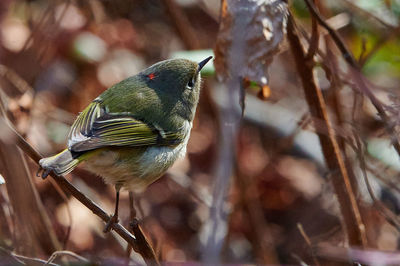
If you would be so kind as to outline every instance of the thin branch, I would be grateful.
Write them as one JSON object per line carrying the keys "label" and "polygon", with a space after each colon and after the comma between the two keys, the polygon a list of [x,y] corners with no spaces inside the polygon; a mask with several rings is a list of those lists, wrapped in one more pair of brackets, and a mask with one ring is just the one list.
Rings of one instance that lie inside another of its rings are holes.
{"label": "thin branch", "polygon": [[64,256],[70,256],[80,261],[85,263],[89,263],[89,260],[73,252],[67,250],[64,250],[60,251],[55,251],[50,257],[45,264],[46,265],[48,265],[52,263],[57,257]]}
{"label": "thin branch", "polygon": [[212,197],[210,193],[206,192],[198,185],[194,183],[193,182],[188,176],[182,173],[176,171],[168,170],[167,173],[170,179],[171,180],[181,187],[186,194],[201,203],[210,208],[212,207]]}
{"label": "thin branch", "polygon": [[343,55],[343,56],[348,63],[352,66],[356,68],[358,68],[357,62],[356,61],[351,53],[344,44],[340,37],[335,30],[331,28],[321,16],[318,12],[315,7],[310,1],[311,0],[304,0],[311,13],[320,24],[322,26],[327,30]]}
{"label": "thin branch", "polygon": [[72,227],[73,222],[73,218],[70,207],[68,203],[68,198],[66,194],[64,192],[57,184],[54,180],[50,179],[50,181],[58,193],[62,198],[65,203],[67,215],[69,221],[64,239],[62,242],[63,249],[66,249],[70,235]]}
{"label": "thin branch", "polygon": [[[315,18],[316,17],[312,17],[312,32],[311,37],[310,44],[306,57],[308,59],[312,59],[318,49],[319,43],[319,37],[318,24]],[[315,3],[315,0],[314,1]]]}
{"label": "thin branch", "polygon": [[169,16],[170,17],[175,28],[180,36],[186,47],[191,50],[198,49],[199,47],[199,42],[198,38],[196,34],[193,30],[189,20],[187,16],[180,6],[176,4],[174,0],[162,0],[163,3]]}
{"label": "thin branch", "polygon": [[[375,96],[367,85],[364,78],[360,72],[360,67],[354,58],[351,52],[349,51],[337,32],[329,26],[319,13],[313,4],[308,0],[304,0],[310,12],[324,28],[328,31],[336,45],[342,54],[343,57],[350,66],[350,72],[354,82],[360,91],[364,93],[370,100],[378,112],[378,113],[381,118],[385,123],[385,128],[389,135],[395,137],[396,135],[393,131],[393,127],[390,126],[389,119],[388,115],[386,113],[385,108],[379,100]],[[400,143],[398,139],[393,139],[392,143],[395,149],[400,157]]]}
{"label": "thin branch", "polygon": [[348,0],[342,0],[349,8],[356,11],[365,17],[365,18],[370,19],[372,18],[373,19],[380,24],[390,30],[396,29],[394,28],[396,27],[390,24],[389,24],[380,18],[376,16],[372,13],[362,8],[361,8],[352,2]]}
{"label": "thin branch", "polygon": [[345,229],[350,245],[366,246],[367,242],[364,223],[362,223],[361,216],[345,164],[337,141],[327,113],[326,104],[321,91],[314,82],[313,69],[314,62],[311,60],[306,60],[306,56],[297,33],[293,18],[290,14],[288,21],[288,38],[295,61],[297,70],[300,76],[308,105],[310,109],[313,118],[321,119],[328,131],[328,135],[318,133],[319,138],[324,156],[328,167],[332,174],[332,182],[340,204],[340,208],[345,224]]}
{"label": "thin branch", "polygon": [[396,183],[391,180],[389,180],[383,176],[382,172],[384,172],[384,170],[382,169],[376,169],[370,165],[370,162],[366,163],[366,169],[374,175],[374,177],[375,177],[381,181],[391,190],[395,191],[400,194],[400,187]]}
{"label": "thin branch", "polygon": [[361,141],[357,135],[356,132],[353,132],[356,143],[357,146],[355,151],[357,155],[360,165],[360,166],[368,192],[370,196],[373,201],[374,205],[377,209],[390,224],[393,225],[400,233],[400,222],[396,215],[379,200],[377,199],[371,186],[369,181],[365,159],[364,157],[365,153],[362,142]]}
{"label": "thin branch", "polygon": [[379,39],[372,49],[361,58],[360,58],[359,62],[360,66],[364,66],[367,61],[380,49],[390,40],[398,36],[399,36],[400,30],[400,25],[392,30],[386,33],[383,37]]}
{"label": "thin branch", "polygon": [[[5,254],[9,256],[14,260],[12,265],[45,265],[46,263],[46,261],[41,259],[28,257],[27,256],[19,255],[0,246],[0,252]],[[59,265],[54,263],[50,263],[47,265],[54,266],[59,266]]]}
{"label": "thin branch", "polygon": [[397,252],[391,252],[372,250],[363,250],[350,247],[344,247],[334,246],[327,244],[320,244],[315,249],[317,256],[322,258],[335,260],[337,262],[346,262],[350,261],[362,263],[364,265],[400,265],[400,254]]}
{"label": "thin branch", "polygon": [[310,250],[313,261],[315,266],[320,266],[320,264],[314,252],[314,250],[310,239],[306,233],[301,223],[297,223],[297,226],[299,231],[306,243]]}
{"label": "thin branch", "polygon": [[17,89],[20,94],[24,93],[27,91],[31,91],[33,90],[31,86],[15,72],[15,71],[4,65],[0,64],[0,76],[4,77],[5,78]]}

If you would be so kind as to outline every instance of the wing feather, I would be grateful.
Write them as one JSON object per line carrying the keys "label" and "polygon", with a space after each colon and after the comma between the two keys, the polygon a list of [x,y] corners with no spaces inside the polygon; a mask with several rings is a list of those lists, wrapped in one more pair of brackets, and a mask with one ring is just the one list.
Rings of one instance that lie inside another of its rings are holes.
{"label": "wing feather", "polygon": [[82,111],[74,122],[69,133],[68,138],[68,147],[70,147],[77,143],[81,142],[87,139],[90,134],[91,129],[94,122],[101,114],[100,102],[94,101]]}
{"label": "wing feather", "polygon": [[72,126],[69,136],[68,146],[71,151],[78,152],[86,151],[108,146],[115,146],[120,147],[124,146],[137,147],[155,145],[175,145],[181,142],[184,138],[184,134],[179,131],[175,132],[165,132],[156,126],[151,125],[127,115],[121,115],[105,114],[98,102],[93,102],[80,114]]}

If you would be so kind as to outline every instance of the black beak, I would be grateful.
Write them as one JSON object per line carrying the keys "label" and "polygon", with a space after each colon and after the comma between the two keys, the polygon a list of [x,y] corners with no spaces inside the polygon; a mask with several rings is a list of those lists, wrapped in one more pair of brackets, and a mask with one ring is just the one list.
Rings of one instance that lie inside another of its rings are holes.
{"label": "black beak", "polygon": [[208,61],[212,59],[212,56],[210,56],[208,57],[202,61],[198,63],[198,67],[199,66],[197,70],[198,74],[200,72],[202,68],[206,65]]}

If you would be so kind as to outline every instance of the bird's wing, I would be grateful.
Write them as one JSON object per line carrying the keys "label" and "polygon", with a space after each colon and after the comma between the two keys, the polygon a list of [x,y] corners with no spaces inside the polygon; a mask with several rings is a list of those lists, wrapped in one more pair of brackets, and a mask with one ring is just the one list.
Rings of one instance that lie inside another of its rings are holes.
{"label": "bird's wing", "polygon": [[68,137],[68,145],[69,147],[75,144],[86,140],[90,134],[92,126],[95,120],[100,117],[102,112],[100,102],[94,101],[86,107],[79,115],[71,127]]}
{"label": "bird's wing", "polygon": [[125,146],[136,147],[154,145],[175,145],[181,142],[184,137],[180,132],[166,132],[154,125],[150,125],[142,121],[136,119],[128,115],[107,114],[102,111],[99,103],[93,102],[80,114],[72,126],[69,136],[68,146],[71,151],[79,152],[86,151],[108,146]]}

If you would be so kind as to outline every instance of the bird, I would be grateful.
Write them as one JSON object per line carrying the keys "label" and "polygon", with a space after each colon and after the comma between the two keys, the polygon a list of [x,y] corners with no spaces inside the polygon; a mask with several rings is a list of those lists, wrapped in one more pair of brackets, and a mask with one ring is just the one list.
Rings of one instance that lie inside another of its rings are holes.
{"label": "bird", "polygon": [[91,102],[77,117],[70,129],[66,148],[56,155],[41,159],[39,163],[43,179],[53,172],[57,175],[64,175],[69,173],[82,162],[84,167],[95,174],[102,177],[106,184],[114,185],[116,193],[115,210],[103,232],[110,231],[113,223],[118,222],[118,209],[120,189],[136,192],[142,192],[149,185],[161,177],[175,161],[185,155],[188,142],[200,94],[201,80],[200,70],[213,58],[210,56],[198,63],[185,59],[171,59],[159,62],[135,75],[123,80],[107,89]]}

